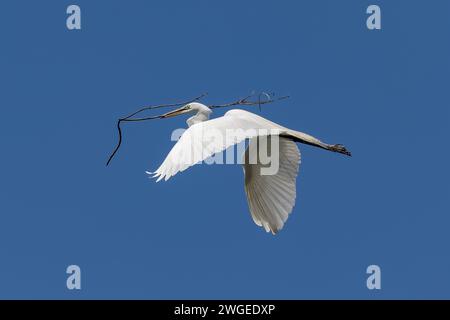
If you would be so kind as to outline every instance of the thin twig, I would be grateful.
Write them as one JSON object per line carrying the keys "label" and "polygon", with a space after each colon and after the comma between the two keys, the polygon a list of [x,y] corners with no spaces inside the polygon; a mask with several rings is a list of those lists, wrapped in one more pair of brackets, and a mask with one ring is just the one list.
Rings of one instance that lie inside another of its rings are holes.
{"label": "thin twig", "polygon": [[152,110],[162,108],[171,107],[175,107],[184,105],[192,102],[197,101],[201,99],[207,95],[207,93],[204,93],[199,96],[195,98],[188,101],[178,103],[166,104],[159,105],[155,106],[147,106],[140,109],[127,116],[120,119],[118,120],[126,120],[136,115],[137,114],[147,110]]}
{"label": "thin twig", "polygon": [[[269,97],[271,96],[265,93],[260,93],[258,101],[250,101],[249,99],[256,95],[250,95],[241,99],[228,103],[220,105],[212,105],[208,107],[212,109],[219,108],[228,107],[240,105],[245,106],[249,106],[258,105],[259,107],[262,105],[271,103],[289,98],[289,96],[283,96],[279,98],[274,99]],[[270,98],[267,100],[261,101],[260,98],[261,94],[265,94]]]}
{"label": "thin twig", "polygon": [[[115,148],[111,154],[106,164],[107,167],[119,149],[121,145],[122,141],[122,137],[121,122],[134,122],[158,119],[164,118],[165,114],[154,116],[139,118],[131,118],[134,116],[144,111],[157,109],[161,108],[172,107],[177,107],[185,105],[193,102],[198,101],[202,98],[207,95],[206,93],[188,101],[178,103],[158,105],[156,106],[150,106],[144,107],[136,111],[125,117],[119,118],[117,122],[118,138],[118,142]],[[268,104],[289,98],[289,96],[284,96],[275,99],[271,97],[274,95],[263,92],[258,95],[258,101],[253,101],[249,99],[257,95],[253,94],[232,102],[220,105],[212,105],[208,107],[211,109],[229,107],[241,105],[242,106],[252,106],[257,105],[261,111],[261,105]],[[261,95],[267,96],[267,100],[261,101]]]}
{"label": "thin twig", "polygon": [[106,165],[107,167],[119,149],[121,145],[122,141],[122,131],[120,126],[122,122],[130,122],[143,121],[157,119],[162,118],[162,115],[142,118],[131,118],[134,116],[144,111],[162,108],[171,107],[175,107],[184,105],[192,102],[197,101],[208,94],[205,93],[197,97],[188,101],[178,103],[158,105],[156,106],[147,106],[140,109],[123,118],[119,118],[117,122],[118,138],[118,142],[115,148],[108,159]]}

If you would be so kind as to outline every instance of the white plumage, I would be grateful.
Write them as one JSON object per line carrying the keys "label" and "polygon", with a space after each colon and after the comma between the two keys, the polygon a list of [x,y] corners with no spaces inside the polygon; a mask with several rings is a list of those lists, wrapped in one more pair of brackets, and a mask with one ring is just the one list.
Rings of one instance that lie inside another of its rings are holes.
{"label": "white plumage", "polygon": [[189,127],[174,146],[158,169],[154,173],[146,172],[161,180],[167,180],[176,174],[228,148],[245,140],[251,139],[244,156],[248,157],[252,145],[259,143],[259,148],[270,148],[271,138],[261,139],[262,136],[279,135],[279,171],[274,175],[262,175],[261,170],[264,166],[258,157],[256,163],[252,164],[247,161],[243,164],[245,179],[245,190],[251,215],[255,223],[274,234],[282,229],[295,204],[296,194],[296,179],[298,174],[300,161],[300,153],[295,141],[319,147],[324,149],[349,155],[351,154],[341,145],[328,145],[309,135],[286,128],[248,111],[236,109],[228,111],[224,116],[208,121],[211,110],[203,104],[197,103],[192,103],[165,115],[169,117],[192,111],[197,111],[196,115],[188,119]]}
{"label": "white plumage", "polygon": [[[300,152],[295,142],[287,138],[280,138],[279,143],[279,171],[274,175],[261,175],[261,168],[263,166],[259,160],[256,164],[250,164],[248,161],[244,162],[245,187],[249,208],[253,219],[256,224],[263,227],[268,232],[276,233],[281,230],[295,204],[296,196],[296,179],[299,171],[300,159]],[[266,139],[252,138],[244,156],[247,157],[252,144],[260,143],[259,147],[266,148],[266,144],[270,144],[271,139]]]}

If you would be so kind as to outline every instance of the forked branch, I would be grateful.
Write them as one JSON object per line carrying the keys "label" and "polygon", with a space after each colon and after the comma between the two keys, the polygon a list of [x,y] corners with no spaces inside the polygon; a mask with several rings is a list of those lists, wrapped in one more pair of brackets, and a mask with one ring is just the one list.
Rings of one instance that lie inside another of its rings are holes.
{"label": "forked branch", "polygon": [[[171,107],[179,107],[200,100],[208,94],[205,93],[193,99],[184,102],[158,105],[154,106],[147,106],[140,109],[124,117],[118,119],[117,123],[118,139],[118,143],[109,157],[107,161],[106,166],[108,166],[119,149],[122,143],[122,135],[121,122],[134,122],[151,120],[164,118],[164,114],[153,116],[138,118],[132,118],[140,113],[145,111],[164,108]],[[273,98],[273,94],[263,92],[257,95],[253,94],[238,100],[229,103],[218,105],[212,105],[208,107],[212,109],[236,106],[258,106],[261,111],[261,105],[268,104],[289,98],[289,96],[283,96],[279,98]],[[257,96],[257,100],[253,99]],[[266,99],[262,99],[263,96]]]}
{"label": "forked branch", "polygon": [[136,111],[125,117],[119,118],[117,122],[118,138],[118,142],[116,146],[107,161],[106,166],[108,166],[120,147],[122,142],[122,137],[121,122],[129,122],[144,121],[149,120],[158,119],[162,118],[162,115],[153,116],[141,118],[131,118],[138,114],[145,111],[163,108],[172,107],[178,107],[192,102],[197,101],[208,94],[205,93],[195,98],[184,102],[169,104],[165,104],[153,106],[147,106],[140,109]]}
{"label": "forked branch", "polygon": [[[212,105],[208,107],[212,109],[217,108],[219,108],[237,106],[253,106],[258,105],[261,110],[261,105],[267,104],[282,100],[289,98],[289,96],[284,96],[277,98],[273,98],[274,94],[269,94],[265,92],[263,92],[257,95],[253,94],[240,99],[233,102],[227,103],[220,105]],[[257,100],[252,100],[252,98],[254,98],[257,97]],[[266,97],[263,100],[262,97]]]}

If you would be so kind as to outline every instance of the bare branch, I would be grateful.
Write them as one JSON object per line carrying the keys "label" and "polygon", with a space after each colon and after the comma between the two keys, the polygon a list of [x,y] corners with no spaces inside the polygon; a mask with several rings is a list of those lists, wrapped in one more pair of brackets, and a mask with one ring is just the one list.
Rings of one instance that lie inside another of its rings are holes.
{"label": "bare branch", "polygon": [[175,107],[184,105],[201,99],[207,95],[207,93],[204,93],[199,96],[193,99],[184,102],[168,104],[165,104],[153,106],[147,106],[140,109],[127,116],[120,119],[118,120],[123,120],[121,121],[127,120],[135,115],[144,111],[157,109],[169,107]]}
{"label": "bare branch", "polygon": [[[284,96],[275,99],[271,97],[274,96],[263,92],[258,95],[258,100],[256,101],[248,100],[251,98],[256,96],[255,94],[247,96],[241,99],[228,103],[220,105],[212,105],[208,107],[212,109],[219,108],[228,107],[241,105],[242,106],[252,106],[257,105],[261,108],[261,105],[268,104],[289,98],[289,96]],[[261,100],[262,95],[266,96],[268,100]]]}
{"label": "bare branch", "polygon": [[[117,122],[118,142],[115,148],[108,159],[106,166],[108,166],[119,149],[121,145],[122,141],[122,137],[121,122],[134,122],[158,119],[164,118],[165,114],[140,118],[132,118],[136,115],[144,111],[157,109],[169,107],[177,107],[185,105],[193,102],[198,101],[208,94],[205,93],[193,99],[184,102],[158,105],[154,106],[147,106],[140,109],[136,111],[125,117],[119,118]],[[274,99],[273,94],[269,94],[265,92],[262,92],[257,95],[253,94],[232,102],[220,105],[212,105],[208,107],[212,109],[236,106],[253,106],[257,105],[261,111],[261,105],[269,104],[272,103],[289,98],[289,96],[283,96],[279,98]],[[259,100],[252,100],[252,98],[257,96]],[[264,95],[267,99],[263,100],[260,98]]]}
{"label": "bare branch", "polygon": [[136,111],[125,117],[119,118],[117,122],[118,138],[118,142],[116,146],[107,161],[106,166],[108,166],[119,149],[121,145],[122,141],[122,137],[121,122],[130,122],[143,121],[157,119],[162,118],[163,115],[154,116],[142,118],[131,118],[134,116],[144,111],[163,108],[170,107],[175,107],[184,105],[192,102],[197,101],[207,95],[207,92],[195,98],[184,102],[169,104],[165,104],[154,106],[147,106],[140,109]]}

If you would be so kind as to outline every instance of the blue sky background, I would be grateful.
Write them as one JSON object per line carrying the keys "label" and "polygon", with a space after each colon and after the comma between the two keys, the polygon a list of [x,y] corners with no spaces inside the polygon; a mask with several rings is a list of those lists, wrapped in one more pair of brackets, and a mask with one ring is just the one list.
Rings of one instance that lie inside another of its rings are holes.
{"label": "blue sky background", "polygon": [[[0,8],[0,156],[0,298],[288,298],[450,298],[450,268],[449,151],[450,1],[98,1],[20,1],[2,1]],[[241,168],[236,165],[196,166],[165,183],[153,183],[143,172],[157,168],[171,148],[170,135],[173,129],[185,126],[185,118],[125,125],[123,147],[109,168],[104,164],[116,141],[115,119],[144,105],[180,101],[208,91],[207,103],[227,102],[249,93],[254,89],[292,95],[288,101],[262,109],[261,115],[281,124],[314,135],[330,143],[343,143],[353,152],[353,159],[300,144],[303,159],[298,184],[298,202],[284,229],[275,237],[254,225],[247,208]],[[366,266],[377,263],[382,269],[382,291],[369,291],[366,287]],[[82,31],[66,30],[66,7],[75,2],[82,9]],[[77,263],[82,269],[82,291],[66,290],[66,266]],[[379,4],[382,11],[382,31],[369,31],[366,27],[367,5]]]}

